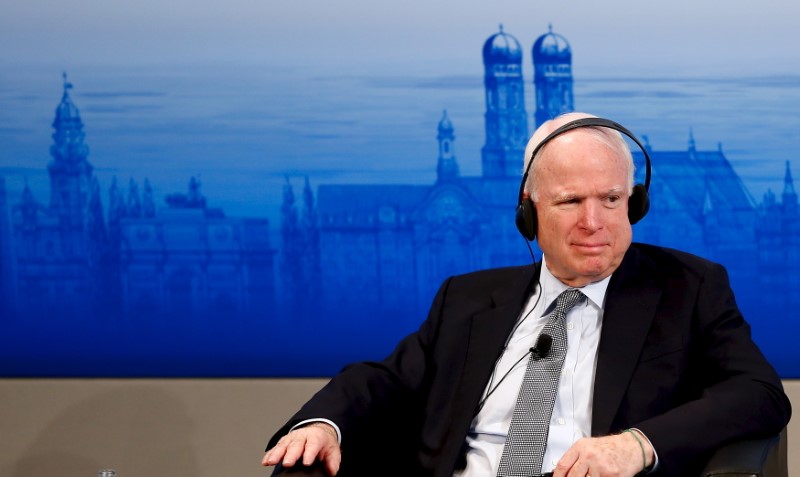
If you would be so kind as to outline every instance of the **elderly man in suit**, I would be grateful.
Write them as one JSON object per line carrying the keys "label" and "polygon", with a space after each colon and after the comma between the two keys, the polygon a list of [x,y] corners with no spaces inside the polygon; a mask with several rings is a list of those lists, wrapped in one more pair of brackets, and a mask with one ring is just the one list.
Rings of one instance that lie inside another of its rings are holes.
{"label": "elderly man in suit", "polygon": [[778,376],[751,339],[749,328],[737,307],[723,266],[671,249],[632,243],[632,225],[648,211],[647,185],[634,185],[634,163],[621,133],[633,136],[617,123],[573,112],[543,124],[533,135],[526,151],[526,171],[521,188],[517,225],[528,239],[536,238],[544,257],[535,265],[481,271],[448,279],[437,294],[427,320],[383,361],[360,363],[347,367],[306,404],[271,440],[262,463],[290,472],[309,467],[335,475],[522,476],[550,472],[556,477],[615,477],[647,472],[674,477],[697,472],[712,450],[735,439],[775,434],[787,424],[791,410]]}

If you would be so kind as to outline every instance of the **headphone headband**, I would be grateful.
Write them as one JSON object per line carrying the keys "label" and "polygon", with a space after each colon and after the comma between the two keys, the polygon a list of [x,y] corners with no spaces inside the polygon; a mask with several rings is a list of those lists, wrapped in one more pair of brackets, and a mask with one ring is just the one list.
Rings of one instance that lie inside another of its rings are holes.
{"label": "headphone headband", "polygon": [[645,180],[644,185],[645,189],[649,191],[651,176],[651,164],[649,155],[646,149],[631,131],[620,124],[609,119],[594,117],[582,118],[571,121],[559,127],[544,138],[533,150],[524,172],[520,186],[518,198],[518,204],[522,204],[525,185],[534,159],[541,149],[549,142],[558,136],[574,129],[585,127],[603,127],[615,130],[625,135],[633,141],[640,148],[643,153],[645,161]]}

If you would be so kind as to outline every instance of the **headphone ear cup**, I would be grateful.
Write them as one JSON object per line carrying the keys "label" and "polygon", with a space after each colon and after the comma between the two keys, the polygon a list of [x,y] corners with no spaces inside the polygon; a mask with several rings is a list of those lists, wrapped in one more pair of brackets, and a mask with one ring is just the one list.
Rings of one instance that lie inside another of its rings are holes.
{"label": "headphone ear cup", "polygon": [[535,239],[538,225],[537,220],[535,207],[533,203],[530,199],[523,199],[518,206],[516,212],[516,224],[519,231],[527,240],[532,241]]}
{"label": "headphone ear cup", "polygon": [[629,222],[633,225],[642,219],[647,213],[650,207],[649,194],[647,188],[642,184],[636,184],[633,189],[633,191],[629,198],[628,207],[628,212]]}

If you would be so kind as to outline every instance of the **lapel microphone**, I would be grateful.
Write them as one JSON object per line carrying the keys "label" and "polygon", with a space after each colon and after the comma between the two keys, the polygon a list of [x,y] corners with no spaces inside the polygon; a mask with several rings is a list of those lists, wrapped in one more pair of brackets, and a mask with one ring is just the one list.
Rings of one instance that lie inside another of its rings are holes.
{"label": "lapel microphone", "polygon": [[552,344],[552,337],[547,334],[541,334],[538,338],[536,343],[534,347],[530,348],[530,352],[536,360],[545,358],[549,352],[551,348]]}
{"label": "lapel microphone", "polygon": [[534,360],[539,360],[545,358],[551,349],[552,345],[552,337],[547,334],[540,334],[534,347],[530,348],[527,353],[517,360],[505,374],[501,378],[496,385],[492,386],[493,376],[489,384],[489,389],[484,398],[479,402],[474,415],[480,412],[486,401],[497,389],[517,364],[518,364],[530,354]]}

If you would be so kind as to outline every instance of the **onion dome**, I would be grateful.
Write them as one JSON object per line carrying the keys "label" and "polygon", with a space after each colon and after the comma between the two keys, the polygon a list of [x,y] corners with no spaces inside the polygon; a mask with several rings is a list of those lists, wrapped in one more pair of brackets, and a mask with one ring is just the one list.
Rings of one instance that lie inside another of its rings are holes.
{"label": "onion dome", "polygon": [[522,49],[517,39],[511,35],[504,33],[502,23],[499,28],[499,32],[489,37],[484,44],[483,49],[483,59],[485,64],[492,63],[521,63],[522,59]]}
{"label": "onion dome", "polygon": [[541,36],[535,41],[532,50],[533,57],[536,64],[545,63],[571,63],[571,49],[567,40],[561,35],[552,32],[552,25],[548,25],[548,33]]}

